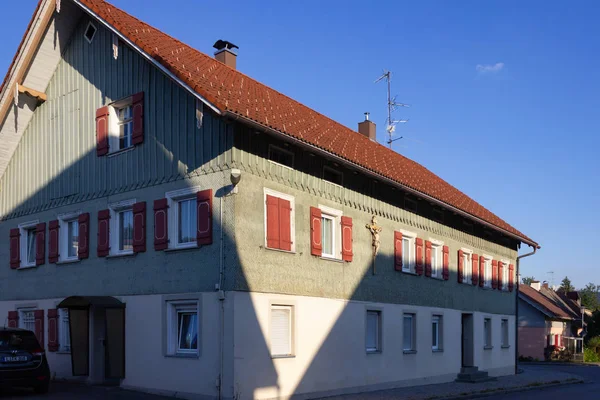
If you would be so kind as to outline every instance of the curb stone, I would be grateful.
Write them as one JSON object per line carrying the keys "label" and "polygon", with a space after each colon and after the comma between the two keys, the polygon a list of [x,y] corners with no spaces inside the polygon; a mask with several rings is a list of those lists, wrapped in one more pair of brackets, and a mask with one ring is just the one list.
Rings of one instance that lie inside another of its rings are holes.
{"label": "curb stone", "polygon": [[521,366],[560,366],[581,367],[599,367],[600,363],[566,362],[533,362],[522,362],[518,365]]}

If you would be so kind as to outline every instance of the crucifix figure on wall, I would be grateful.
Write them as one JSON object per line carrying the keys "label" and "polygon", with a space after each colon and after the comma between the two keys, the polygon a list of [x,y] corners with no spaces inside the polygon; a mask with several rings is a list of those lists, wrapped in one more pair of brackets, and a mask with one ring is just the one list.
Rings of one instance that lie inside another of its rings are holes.
{"label": "crucifix figure on wall", "polygon": [[375,259],[378,253],[380,246],[380,234],[383,229],[379,226],[377,224],[376,216],[372,216],[371,223],[365,226],[370,232],[372,236],[372,246],[373,250],[372,254],[373,258],[373,274],[375,274]]}

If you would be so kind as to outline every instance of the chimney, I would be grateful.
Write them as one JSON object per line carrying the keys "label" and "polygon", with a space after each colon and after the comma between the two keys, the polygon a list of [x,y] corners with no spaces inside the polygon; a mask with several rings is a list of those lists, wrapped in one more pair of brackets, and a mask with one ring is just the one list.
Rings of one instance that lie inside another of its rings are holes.
{"label": "chimney", "polygon": [[370,113],[365,111],[364,116],[365,114],[365,119],[364,121],[359,123],[358,126],[358,132],[363,135],[372,140],[372,141],[376,141],[376,124],[369,120],[369,117]]}
{"label": "chimney", "polygon": [[234,51],[234,49],[239,49],[239,47],[228,41],[223,40],[219,39],[213,46],[216,50],[214,54],[216,60],[221,62],[234,69],[236,69],[236,63],[237,55]]}
{"label": "chimney", "polygon": [[530,285],[531,287],[537,291],[539,291],[541,287],[541,285],[539,281],[532,281]]}
{"label": "chimney", "polygon": [[549,289],[549,285],[547,281],[545,281],[542,283],[542,287],[546,289]]}

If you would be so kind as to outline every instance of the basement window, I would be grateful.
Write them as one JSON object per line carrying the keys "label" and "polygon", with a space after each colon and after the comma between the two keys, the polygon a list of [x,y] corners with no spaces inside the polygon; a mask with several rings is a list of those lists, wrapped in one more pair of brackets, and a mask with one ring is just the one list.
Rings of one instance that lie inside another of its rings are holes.
{"label": "basement window", "polygon": [[343,174],[340,172],[330,167],[325,166],[323,169],[323,179],[327,181],[337,185],[342,186],[343,182]]}
{"label": "basement window", "polygon": [[89,22],[85,31],[84,36],[89,43],[92,43],[93,40],[97,31],[97,29],[95,25],[91,22]]}

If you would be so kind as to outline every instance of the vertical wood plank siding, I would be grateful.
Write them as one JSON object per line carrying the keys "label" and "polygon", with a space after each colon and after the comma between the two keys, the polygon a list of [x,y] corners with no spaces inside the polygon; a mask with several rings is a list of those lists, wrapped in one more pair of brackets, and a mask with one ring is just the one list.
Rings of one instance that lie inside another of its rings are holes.
{"label": "vertical wood plank siding", "polygon": [[[113,59],[111,34],[100,25],[92,44],[88,43],[82,36],[89,20],[83,16],[47,88],[48,101],[38,107],[0,183],[0,215],[6,219],[58,206],[184,178],[191,175],[208,173],[227,168],[231,162],[232,128],[205,108],[204,123],[201,129],[196,128],[195,109],[195,98],[174,83],[128,47],[120,44],[118,61]],[[96,157],[95,112],[97,108],[141,91],[145,91],[145,142],[130,151],[110,157]]]}

